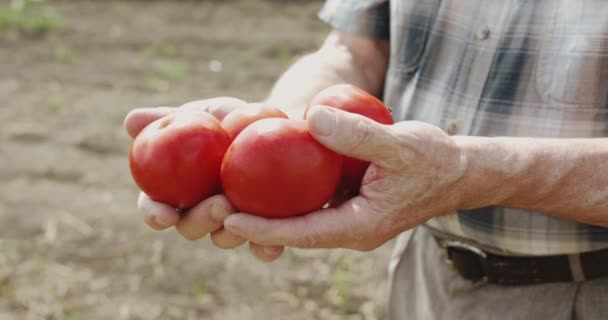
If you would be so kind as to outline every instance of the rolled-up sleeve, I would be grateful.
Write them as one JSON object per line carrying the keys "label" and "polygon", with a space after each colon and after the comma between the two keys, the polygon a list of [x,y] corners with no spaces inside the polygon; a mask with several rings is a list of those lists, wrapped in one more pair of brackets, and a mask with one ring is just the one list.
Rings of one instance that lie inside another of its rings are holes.
{"label": "rolled-up sleeve", "polygon": [[390,33],[390,13],[389,0],[327,0],[319,13],[319,18],[337,30],[360,35],[376,39],[389,39]]}

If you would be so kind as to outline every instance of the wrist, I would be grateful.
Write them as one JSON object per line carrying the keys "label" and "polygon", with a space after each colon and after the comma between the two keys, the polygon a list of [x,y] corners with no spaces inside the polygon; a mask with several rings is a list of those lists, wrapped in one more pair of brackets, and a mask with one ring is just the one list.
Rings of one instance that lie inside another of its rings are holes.
{"label": "wrist", "polygon": [[513,180],[517,170],[510,169],[514,155],[510,155],[504,151],[500,143],[499,139],[484,137],[458,136],[452,136],[452,139],[465,160],[466,165],[465,172],[459,186],[459,190],[461,190],[457,209],[462,210],[466,210],[480,208],[499,204],[502,198],[507,197],[509,184],[510,185],[509,181]]}

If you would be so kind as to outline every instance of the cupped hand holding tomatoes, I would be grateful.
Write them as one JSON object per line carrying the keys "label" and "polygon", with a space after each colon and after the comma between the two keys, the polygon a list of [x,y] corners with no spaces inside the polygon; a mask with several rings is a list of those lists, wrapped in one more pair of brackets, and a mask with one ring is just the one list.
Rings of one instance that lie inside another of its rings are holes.
{"label": "cupped hand holding tomatoes", "polygon": [[313,106],[309,111],[307,119],[309,131],[314,138],[329,149],[341,154],[371,162],[365,174],[358,194],[336,207],[322,209],[300,216],[281,219],[268,219],[242,213],[230,215],[223,224],[226,229],[251,241],[266,245],[279,245],[303,248],[346,248],[364,251],[373,250],[404,231],[414,228],[432,218],[461,208],[472,200],[464,198],[463,190],[467,190],[465,175],[469,167],[467,158],[459,144],[439,128],[422,122],[404,121],[389,125],[381,124],[366,117],[331,107]]}
{"label": "cupped hand holding tomatoes", "polygon": [[[188,209],[206,198],[219,192],[221,183],[219,178],[221,162],[229,145],[244,128],[257,120],[274,117],[288,118],[281,110],[259,103],[252,103],[239,108],[222,112],[221,122],[209,112],[199,107],[197,103],[188,103],[176,111],[150,123],[136,136],[131,147],[129,158],[130,167],[133,178],[142,191],[156,201],[165,203],[179,209]],[[227,106],[215,106],[214,110],[228,110]]]}
{"label": "cupped hand holding tomatoes", "polygon": [[[142,193],[139,203],[140,208],[149,224],[154,228],[160,229],[175,225],[177,230],[185,237],[189,239],[197,239],[210,232],[213,242],[220,247],[227,248],[237,246],[244,241],[243,236],[248,237],[249,235],[233,223],[225,229],[221,226],[237,210],[224,195],[216,195],[204,200],[189,210],[182,216],[178,216],[174,208],[163,203],[154,201]],[[149,109],[133,112],[127,117],[125,124],[129,133],[135,136],[142,127],[143,123],[152,121],[154,117],[164,112],[155,111]],[[281,243],[274,245],[264,239],[265,245],[257,245],[254,239],[250,244],[251,249],[256,256],[262,260],[271,261],[281,255],[283,248]],[[230,103],[235,106],[232,110],[225,112],[228,108],[213,108],[214,111],[219,111],[219,119],[225,120],[231,112],[240,108],[244,104]],[[307,209],[298,211],[277,210],[275,216],[299,215],[313,209]],[[329,196],[324,196],[314,207],[320,206],[330,198],[332,192],[328,192]],[[341,227],[334,225],[325,225],[326,230]],[[192,104],[187,104],[188,108],[200,108]],[[317,211],[312,214],[311,219],[315,219]],[[341,170],[333,170],[334,178],[336,173]],[[175,112],[173,108],[166,113]],[[263,239],[263,234],[259,234],[260,239]],[[357,157],[357,155],[351,153],[350,156]],[[227,230],[232,227],[232,232]],[[332,182],[326,185],[332,186]],[[203,105],[202,109],[207,109]],[[213,110],[209,107],[208,111]]]}
{"label": "cupped hand holding tomatoes", "polygon": [[[175,207],[162,202],[153,200],[145,193],[141,191],[138,202],[138,208],[146,223],[153,229],[160,230],[174,226],[183,237],[190,240],[198,239],[208,234],[215,245],[223,249],[233,248],[245,242],[243,238],[225,230],[223,224],[225,218],[236,211],[236,210],[223,194],[213,195],[201,201],[186,211],[179,214]],[[196,101],[188,103],[179,108],[168,107],[142,108],[135,109],[126,116],[124,124],[125,129],[130,136],[135,139],[143,129],[153,122],[161,118],[184,110],[193,111],[202,111],[213,114],[220,122],[229,114],[236,110],[247,107],[247,103],[237,98],[220,97],[212,99]],[[283,246],[262,246],[250,241],[250,249],[257,258],[264,261],[271,261],[279,257],[283,251]]]}
{"label": "cupped hand holding tomatoes", "polygon": [[[338,84],[327,88],[321,91],[312,98],[304,114],[305,120],[310,108],[314,106],[321,105],[328,106],[364,116],[377,122],[382,124],[389,125],[394,123],[390,110],[384,103],[374,96],[359,88],[350,84]],[[361,182],[370,163],[362,160],[351,157],[345,157],[341,186],[347,194],[358,194]]]}

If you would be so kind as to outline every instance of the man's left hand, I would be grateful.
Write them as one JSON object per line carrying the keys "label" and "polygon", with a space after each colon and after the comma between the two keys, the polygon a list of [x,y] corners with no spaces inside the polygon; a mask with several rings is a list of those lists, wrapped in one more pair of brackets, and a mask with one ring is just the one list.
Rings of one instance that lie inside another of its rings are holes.
{"label": "man's left hand", "polygon": [[227,217],[224,223],[226,230],[261,245],[279,245],[303,248],[346,248],[364,251],[373,250],[402,232],[423,223],[431,218],[457,209],[462,202],[463,180],[467,166],[466,158],[450,137],[439,128],[419,122],[400,122],[390,126],[380,124],[356,114],[322,106],[316,106],[309,111],[308,120],[309,132],[323,145],[339,153],[372,162],[363,179],[359,195],[334,208],[322,209],[303,216],[283,219],[267,219],[238,212]]}

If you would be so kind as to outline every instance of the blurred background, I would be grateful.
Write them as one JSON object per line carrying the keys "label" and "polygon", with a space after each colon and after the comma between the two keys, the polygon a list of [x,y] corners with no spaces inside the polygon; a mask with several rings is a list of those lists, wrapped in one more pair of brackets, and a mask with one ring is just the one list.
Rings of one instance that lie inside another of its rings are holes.
{"label": "blurred background", "polygon": [[207,238],[192,243],[182,239],[172,230],[156,232],[145,227],[136,211],[137,190],[129,175],[127,155],[130,142],[121,125],[128,110],[140,106],[179,105],[190,100],[220,96],[235,96],[252,102],[264,97],[275,79],[298,56],[319,46],[329,28],[315,17],[323,1],[265,0],[171,1],[0,0],[0,319],[331,319],[383,319],[386,291],[388,245],[367,254],[344,250],[288,250],[280,260],[268,265],[253,259],[246,246],[228,252],[213,247]]}

